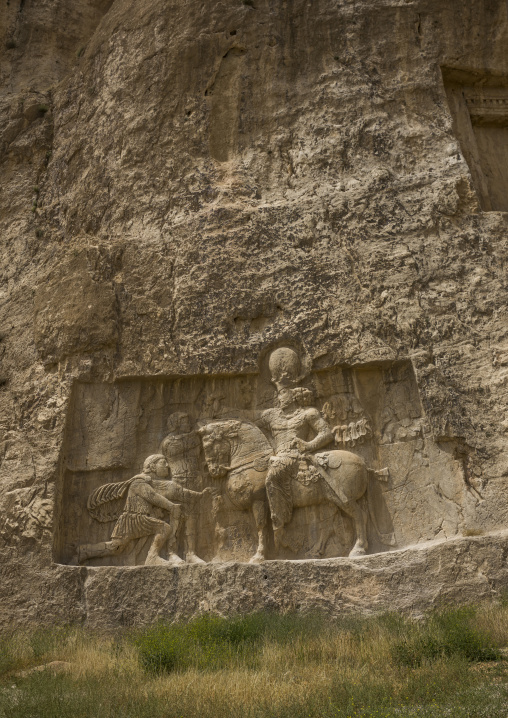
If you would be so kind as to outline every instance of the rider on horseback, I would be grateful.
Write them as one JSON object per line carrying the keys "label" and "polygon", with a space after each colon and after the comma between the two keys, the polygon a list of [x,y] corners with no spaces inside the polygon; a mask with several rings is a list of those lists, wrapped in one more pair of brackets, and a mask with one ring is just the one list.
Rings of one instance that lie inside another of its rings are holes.
{"label": "rider on horseback", "polygon": [[[293,507],[291,493],[291,481],[296,478],[311,481],[316,479],[312,475],[318,472],[309,457],[309,453],[322,448],[333,440],[333,434],[330,428],[317,409],[310,406],[313,394],[309,389],[293,385],[298,381],[299,361],[297,354],[289,348],[276,349],[270,357],[269,365],[274,383],[278,391],[278,408],[269,409],[263,412],[259,426],[268,430],[274,439],[275,455],[270,458],[270,463],[265,482],[276,544],[280,543],[283,528],[291,519]],[[313,438],[308,440],[313,433]]]}

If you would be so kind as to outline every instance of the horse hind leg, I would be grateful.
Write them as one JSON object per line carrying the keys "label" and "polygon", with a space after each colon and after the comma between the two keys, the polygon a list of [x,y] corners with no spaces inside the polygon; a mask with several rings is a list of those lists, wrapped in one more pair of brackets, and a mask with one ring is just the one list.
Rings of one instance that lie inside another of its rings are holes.
{"label": "horse hind leg", "polygon": [[252,505],[252,509],[258,534],[258,543],[257,550],[254,556],[250,559],[249,563],[260,563],[265,560],[266,545],[265,544],[265,531],[267,520],[267,508],[265,500],[255,500]]}
{"label": "horse hind leg", "polygon": [[356,500],[348,499],[345,495],[342,499],[338,497],[332,489],[328,486],[325,490],[327,497],[345,513],[353,519],[356,539],[353,547],[349,554],[349,557],[356,557],[365,555],[367,553],[368,545],[366,521],[366,517],[359,503]]}
{"label": "horse hind leg", "polygon": [[360,505],[355,501],[351,501],[348,506],[344,508],[345,512],[349,514],[353,519],[356,536],[356,541],[352,549],[349,554],[349,557],[356,557],[366,555],[368,547],[366,524],[366,517]]}

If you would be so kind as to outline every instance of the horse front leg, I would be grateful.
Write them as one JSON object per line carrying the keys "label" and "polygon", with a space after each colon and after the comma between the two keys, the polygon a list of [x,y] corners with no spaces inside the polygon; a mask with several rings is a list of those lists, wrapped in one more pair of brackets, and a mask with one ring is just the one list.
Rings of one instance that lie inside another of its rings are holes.
{"label": "horse front leg", "polygon": [[265,544],[265,532],[267,520],[267,506],[264,499],[254,500],[252,506],[252,510],[258,534],[258,543],[257,550],[254,556],[250,559],[249,563],[259,563],[265,560],[266,545]]}
{"label": "horse front leg", "polygon": [[211,562],[216,562],[221,561],[221,552],[225,544],[227,536],[227,531],[222,524],[221,516],[224,505],[224,500],[222,495],[215,495],[212,501],[212,515],[214,522],[214,529],[216,545],[215,555]]}

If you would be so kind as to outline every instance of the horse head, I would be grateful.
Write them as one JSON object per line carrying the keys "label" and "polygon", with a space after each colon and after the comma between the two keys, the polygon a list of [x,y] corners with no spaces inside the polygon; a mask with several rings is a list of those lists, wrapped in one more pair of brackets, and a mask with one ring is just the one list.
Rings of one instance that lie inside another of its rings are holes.
{"label": "horse head", "polygon": [[201,437],[206,462],[211,476],[215,479],[225,478],[230,468],[229,464],[231,460],[231,455],[232,449],[231,440],[237,438],[241,423],[236,420],[225,420],[208,424],[199,429],[198,433]]}

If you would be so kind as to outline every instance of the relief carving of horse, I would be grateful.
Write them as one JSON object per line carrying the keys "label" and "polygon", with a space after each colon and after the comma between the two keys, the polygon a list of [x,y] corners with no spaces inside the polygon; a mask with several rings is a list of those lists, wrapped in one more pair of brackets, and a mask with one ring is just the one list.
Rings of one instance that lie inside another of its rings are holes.
{"label": "relief carving of horse", "polygon": [[[199,430],[210,475],[215,479],[225,479],[221,489],[236,509],[253,511],[258,534],[258,549],[249,562],[256,563],[265,560],[266,548],[265,528],[267,523],[268,505],[265,481],[273,451],[271,444],[261,430],[252,423],[235,420],[218,420],[205,425]],[[302,462],[310,467],[310,480],[291,480],[291,497],[293,509],[330,502],[353,519],[356,537],[355,543],[349,555],[351,557],[364,555],[368,547],[366,524],[366,515],[358,502],[368,491],[369,471],[381,480],[386,480],[387,470],[376,472],[367,468],[364,459],[351,452],[340,450],[331,450],[312,455],[301,455]]]}

